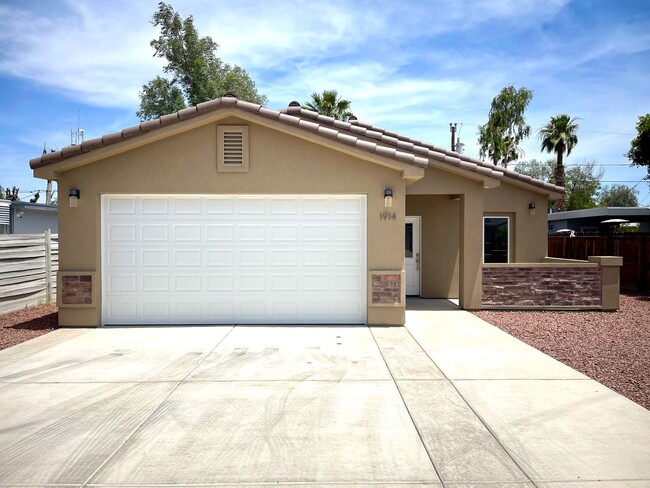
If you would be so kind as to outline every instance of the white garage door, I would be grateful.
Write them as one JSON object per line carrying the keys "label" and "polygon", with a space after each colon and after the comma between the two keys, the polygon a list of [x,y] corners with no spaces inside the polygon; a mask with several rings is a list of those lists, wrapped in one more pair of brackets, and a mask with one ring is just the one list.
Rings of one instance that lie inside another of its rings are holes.
{"label": "white garage door", "polygon": [[366,196],[107,196],[102,196],[102,305],[103,323],[109,325],[147,324],[358,323],[366,323]]}

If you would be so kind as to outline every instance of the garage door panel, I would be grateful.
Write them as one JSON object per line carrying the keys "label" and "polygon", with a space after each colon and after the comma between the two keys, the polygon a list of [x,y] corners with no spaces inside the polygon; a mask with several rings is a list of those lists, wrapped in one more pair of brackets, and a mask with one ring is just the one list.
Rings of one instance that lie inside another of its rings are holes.
{"label": "garage door panel", "polygon": [[230,249],[212,249],[206,251],[206,266],[225,267],[230,267],[234,266],[235,261],[234,256],[235,251]]}
{"label": "garage door panel", "polygon": [[137,254],[136,250],[129,249],[125,250],[119,249],[110,249],[107,254],[107,262],[109,268],[130,267],[135,267],[137,263]]}
{"label": "garage door panel", "polygon": [[191,215],[200,215],[201,211],[201,198],[185,197],[177,197],[172,200],[173,204],[173,214],[178,215],[184,216]]}
{"label": "garage door panel", "polygon": [[[140,252],[141,260],[140,262],[142,267],[165,267],[169,266],[170,260],[169,256],[170,252],[166,249],[141,249]],[[136,266],[135,261],[132,266]]]}
{"label": "garage door panel", "polygon": [[110,275],[108,281],[108,291],[113,293],[128,292],[134,292],[138,291],[137,282],[137,275],[134,273],[121,273],[117,272]]}
{"label": "garage door panel", "polygon": [[244,216],[253,215],[260,216],[265,215],[266,211],[263,198],[249,197],[241,197],[235,200],[239,202],[239,214]]}
{"label": "garage door panel", "polygon": [[299,228],[298,224],[269,224],[270,234],[270,238],[271,242],[283,243],[286,242],[297,242],[299,238]]}
{"label": "garage door panel", "polygon": [[201,266],[201,249],[178,249],[173,251],[173,266],[179,267],[188,266]]}
{"label": "garage door panel", "polygon": [[269,196],[265,197],[229,196],[103,196],[102,201],[102,245],[103,321],[107,324],[316,323],[366,323],[366,267],[365,196]]}
{"label": "garage door panel", "polygon": [[176,242],[201,242],[201,225],[197,223],[195,224],[172,224],[173,232],[173,237]]}
{"label": "garage door panel", "polygon": [[270,289],[274,291],[281,292],[299,292],[299,280],[297,274],[270,274]]}
{"label": "garage door panel", "polygon": [[138,291],[146,293],[151,293],[166,292],[170,290],[169,283],[170,278],[169,274],[142,274],[141,277],[141,286]]}
{"label": "garage door panel", "polygon": [[215,242],[234,243],[234,224],[208,224],[205,226],[206,232],[206,241],[211,242]]}
{"label": "garage door panel", "polygon": [[152,216],[157,215],[168,215],[169,211],[169,206],[170,200],[166,198],[152,197],[146,197],[140,199],[140,209],[142,215]]}
{"label": "garage door panel", "polygon": [[115,216],[136,215],[136,198],[130,197],[115,197],[110,200],[106,208],[107,216]]}
{"label": "garage door panel", "polygon": [[257,223],[255,224],[241,224],[237,226],[238,230],[238,235],[239,241],[243,243],[250,242],[266,242],[266,224],[262,223]]}
{"label": "garage door panel", "polygon": [[137,232],[136,226],[132,224],[111,224],[108,229],[108,235],[111,242],[125,242],[132,243],[136,242],[136,238]]}
{"label": "garage door panel", "polygon": [[211,274],[206,276],[206,292],[232,292],[234,288],[235,278],[233,274]]}
{"label": "garage door panel", "polygon": [[237,263],[238,265],[243,267],[256,266],[266,266],[266,249],[240,249],[237,253],[238,260]]}
{"label": "garage door panel", "polygon": [[140,227],[141,237],[141,241],[145,243],[150,242],[167,242],[169,239],[169,225],[165,223],[160,223],[158,224],[142,224]]}
{"label": "garage door panel", "polygon": [[262,292],[266,291],[266,274],[248,274],[242,273],[237,275],[235,292],[245,293],[252,292]]}

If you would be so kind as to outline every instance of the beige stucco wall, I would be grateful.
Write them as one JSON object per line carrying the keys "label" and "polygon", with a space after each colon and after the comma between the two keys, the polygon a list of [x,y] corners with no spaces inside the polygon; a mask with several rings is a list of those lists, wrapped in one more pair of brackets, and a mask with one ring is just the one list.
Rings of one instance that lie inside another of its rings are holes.
{"label": "beige stucco wall", "polygon": [[[399,171],[358,159],[310,141],[301,140],[273,129],[233,118],[218,123],[248,125],[250,129],[250,173],[217,173],[217,124],[213,123],[121,154],[62,173],[59,179],[59,190],[64,196],[72,186],[82,192],[77,208],[70,208],[63,199],[59,209],[60,229],[60,270],[65,271],[96,271],[101,284],[100,216],[101,194],[367,194],[368,229],[367,270],[402,270],[404,250],[405,183]],[[65,307],[60,309],[59,319],[62,326],[96,326],[101,324],[101,303],[96,307],[83,308]],[[368,322],[372,324],[403,324],[404,308],[368,308]],[[383,196],[386,186],[394,189],[393,209],[397,218],[393,220],[380,220],[380,213],[385,210]]]}
{"label": "beige stucco wall", "polygon": [[454,199],[447,195],[408,195],[407,200],[406,212],[408,216],[421,216],[421,297],[426,298],[458,298],[459,294],[460,232],[460,198]]}
{"label": "beige stucco wall", "polygon": [[[471,180],[438,168],[429,167],[425,177],[407,187],[407,216],[422,216],[422,260],[421,293],[422,297],[460,298],[461,306],[470,309],[481,307],[481,275],[483,244],[483,216],[510,216],[510,262],[540,262],[547,254],[547,219],[546,215],[547,201],[544,195],[503,181],[496,183]],[[532,202],[536,204],[535,216],[529,215],[528,205]]]}
{"label": "beige stucco wall", "polygon": [[[483,188],[484,182],[474,180],[433,167],[429,167],[424,177],[407,187],[407,206],[412,200],[414,207],[407,208],[408,215],[417,215],[417,211],[429,209],[427,213],[439,213],[435,221],[427,233],[432,242],[426,242],[424,234],[422,239],[423,281],[427,280],[426,296],[448,298],[459,298],[460,306],[467,309],[479,309],[481,304],[481,267]],[[455,276],[450,283],[445,284],[442,277],[436,276],[442,266],[447,274],[453,262]],[[442,206],[438,209],[428,207],[427,200],[417,197],[419,195],[439,195],[430,202]],[[447,237],[435,233],[447,225],[452,226]],[[457,236],[457,247],[447,247],[451,242],[452,236]],[[424,228],[428,226],[423,215],[422,224]],[[451,196],[459,199],[452,204]],[[434,288],[433,281],[438,281]],[[435,257],[428,256],[431,252]],[[445,261],[448,266],[442,265]]]}
{"label": "beige stucco wall", "polygon": [[[517,263],[531,263],[540,262],[547,254],[547,201],[544,196],[513,185],[503,181],[500,186],[496,188],[486,189],[484,193],[484,216],[510,216],[510,262]],[[529,215],[529,203],[535,203],[536,207],[535,215]]]}

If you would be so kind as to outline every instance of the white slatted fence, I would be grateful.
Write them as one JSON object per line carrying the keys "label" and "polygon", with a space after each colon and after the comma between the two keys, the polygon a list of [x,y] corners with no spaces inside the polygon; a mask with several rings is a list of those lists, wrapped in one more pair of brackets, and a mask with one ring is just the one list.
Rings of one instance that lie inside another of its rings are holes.
{"label": "white slatted fence", "polygon": [[58,267],[58,235],[47,231],[43,234],[26,234],[0,235],[0,314],[46,303],[52,303],[56,301],[56,279]]}

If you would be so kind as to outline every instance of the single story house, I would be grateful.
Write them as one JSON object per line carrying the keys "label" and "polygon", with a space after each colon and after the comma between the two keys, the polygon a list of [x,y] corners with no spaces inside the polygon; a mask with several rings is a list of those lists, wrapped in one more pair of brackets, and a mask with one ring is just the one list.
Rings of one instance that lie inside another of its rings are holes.
{"label": "single story house", "polygon": [[58,218],[57,213],[58,209],[56,205],[51,205],[19,201],[0,200],[0,234],[41,234],[48,229],[53,233],[58,233]]}
{"label": "single story house", "polygon": [[548,215],[548,229],[551,234],[563,229],[569,229],[581,233],[606,233],[610,231],[613,225],[624,223],[635,223],[639,224],[639,232],[650,232],[650,208],[646,207],[602,207],[588,209],[558,212],[552,213]]}
{"label": "single story house", "polygon": [[294,323],[303,324],[404,324],[406,296],[458,298],[462,309],[481,309],[484,305],[484,267],[503,263],[541,263],[547,255],[547,200],[559,198],[562,188],[356,120],[340,121],[304,109],[295,101],[284,110],[273,110],[227,96],[30,160],[35,177],[57,180],[60,193],[60,226],[59,321],[64,326],[86,326],[144,324]]}

